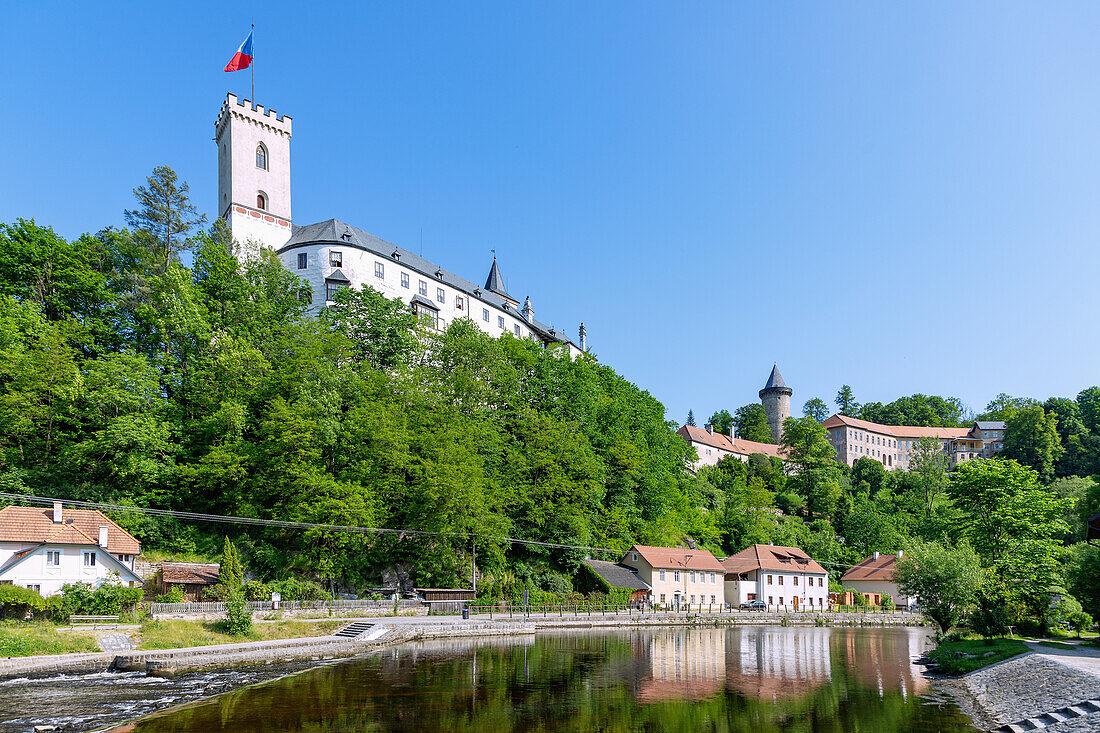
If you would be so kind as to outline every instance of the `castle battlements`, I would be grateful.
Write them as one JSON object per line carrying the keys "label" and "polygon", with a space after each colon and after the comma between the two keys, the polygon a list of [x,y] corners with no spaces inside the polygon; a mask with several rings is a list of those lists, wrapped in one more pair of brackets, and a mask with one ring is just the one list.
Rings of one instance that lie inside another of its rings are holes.
{"label": "castle battlements", "polygon": [[222,127],[226,124],[231,116],[235,116],[263,126],[275,132],[291,136],[292,117],[288,115],[279,115],[274,109],[268,109],[247,99],[239,100],[235,94],[229,93],[220,110],[215,125],[216,131],[220,131]]}

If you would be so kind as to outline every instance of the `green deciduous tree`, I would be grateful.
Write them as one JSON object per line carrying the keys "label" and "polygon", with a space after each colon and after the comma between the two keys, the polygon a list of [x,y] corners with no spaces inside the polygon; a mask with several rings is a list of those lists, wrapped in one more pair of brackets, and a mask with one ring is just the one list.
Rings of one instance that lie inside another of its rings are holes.
{"label": "green deciduous tree", "polygon": [[1006,429],[1002,456],[1014,460],[1037,471],[1044,484],[1053,478],[1055,463],[1063,453],[1055,417],[1046,415],[1042,406],[1034,405],[1019,408],[1011,413],[1006,421]]}
{"label": "green deciduous tree", "polygon": [[708,421],[713,427],[713,431],[729,436],[736,419],[726,409],[721,409],[712,414]]}
{"label": "green deciduous tree", "polygon": [[915,541],[896,565],[895,578],[901,592],[910,597],[916,597],[928,617],[936,623],[942,633],[946,634],[975,599],[982,577],[980,558],[966,543],[953,546],[940,543]]}
{"label": "green deciduous tree", "polygon": [[819,422],[823,422],[829,417],[828,408],[824,401],[819,398],[812,398],[803,405],[803,415],[811,418]]}
{"label": "green deciduous tree", "polygon": [[737,409],[734,414],[734,421],[737,437],[757,442],[772,443],[771,431],[768,425],[766,412],[760,403],[751,403]]}

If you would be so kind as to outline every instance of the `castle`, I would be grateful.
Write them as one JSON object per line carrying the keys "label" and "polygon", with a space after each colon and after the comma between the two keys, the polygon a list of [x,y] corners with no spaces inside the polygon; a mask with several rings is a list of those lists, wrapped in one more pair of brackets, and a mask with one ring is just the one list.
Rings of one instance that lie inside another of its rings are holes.
{"label": "castle", "polygon": [[228,93],[215,123],[219,178],[218,212],[228,223],[244,257],[252,256],[259,247],[271,248],[286,268],[309,283],[300,295],[310,303],[308,312],[316,314],[341,288],[369,286],[391,298],[399,298],[411,308],[424,323],[441,330],[454,319],[467,318],[492,337],[507,333],[548,346],[562,346],[572,358],[588,350],[586,328],[581,322],[576,340],[536,319],[529,296],[521,304],[508,293],[495,256],[482,288],[414,253],[336,219],[301,226],[293,223],[291,207],[290,150],[292,118]]}
{"label": "castle", "polygon": [[[827,433],[827,439],[837,452],[836,460],[849,466],[865,456],[879,462],[888,469],[908,470],[922,439],[933,439],[948,458],[948,466],[952,468],[969,460],[992,457],[1002,450],[1006,427],[1004,421],[979,421],[966,428],[884,425],[835,413],[822,423]],[[747,441],[734,435],[732,429],[729,436],[714,432],[710,424],[705,429],[684,425],[677,432],[697,451],[698,459],[693,466],[693,471],[704,465],[715,465],[724,456],[733,455],[745,462],[752,453],[783,458],[780,445]],[[758,394],[764,408],[773,442],[778,443],[782,435],[784,421],[790,417],[790,401],[793,391],[785,382],[774,364],[769,378]]]}

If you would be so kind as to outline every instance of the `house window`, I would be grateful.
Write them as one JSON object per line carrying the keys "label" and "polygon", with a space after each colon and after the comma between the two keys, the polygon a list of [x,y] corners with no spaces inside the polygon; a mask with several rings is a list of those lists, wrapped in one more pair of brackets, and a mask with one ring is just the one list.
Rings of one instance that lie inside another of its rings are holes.
{"label": "house window", "polygon": [[406,289],[410,287],[410,278],[408,273],[402,272],[401,275],[401,286]]}
{"label": "house window", "polygon": [[818,577],[818,587],[822,587],[823,585],[823,578]]}
{"label": "house window", "polygon": [[307,305],[312,304],[312,290],[307,287],[302,287],[297,292],[297,299],[302,302],[306,303]]}
{"label": "house window", "polygon": [[263,170],[268,170],[268,159],[266,147],[261,142],[256,149],[256,167]]}
{"label": "house window", "polygon": [[637,561],[638,557],[637,553],[632,553],[632,561]]}
{"label": "house window", "polygon": [[[663,604],[666,602],[666,595],[664,594],[660,594],[660,603]],[[662,573],[663,575],[663,570]]]}
{"label": "house window", "polygon": [[770,596],[768,598],[768,604],[771,605],[774,603],[774,597]]}
{"label": "house window", "polygon": [[797,576],[796,575],[793,579],[793,583],[792,584],[796,586],[799,584],[798,581],[799,580]]}
{"label": "house window", "polygon": [[326,282],[326,301],[333,301],[335,298],[335,296],[340,287],[338,283]]}
{"label": "house window", "polygon": [[308,261],[308,257],[307,253],[299,253],[297,256],[297,270],[306,269]]}
{"label": "house window", "polygon": [[769,574],[767,577],[767,584],[772,586],[773,582],[773,576]]}
{"label": "house window", "polygon": [[342,267],[342,252],[338,251],[330,251],[330,266],[338,268],[338,267]]}
{"label": "house window", "polygon": [[517,338],[521,336],[521,330],[519,324],[514,324],[514,333]]}
{"label": "house window", "polygon": [[256,208],[262,210],[266,210],[266,205],[267,201],[266,196],[262,193],[258,193],[256,201]]}
{"label": "house window", "polygon": [[445,303],[445,292],[443,288],[437,288],[436,300],[440,303]]}
{"label": "house window", "polygon": [[456,296],[456,310],[464,310],[464,298],[460,296]]}
{"label": "house window", "polygon": [[710,581],[712,584],[716,582],[716,575],[713,571],[710,574]]}
{"label": "house window", "polygon": [[83,565],[86,567],[94,567],[96,564],[96,552],[83,552]]}
{"label": "house window", "polygon": [[674,579],[675,583],[680,581],[680,571],[678,570],[674,570]]}
{"label": "house window", "polygon": [[487,309],[483,309],[482,317],[484,322],[489,322],[490,318],[489,310]]}
{"label": "house window", "polygon": [[784,597],[779,597],[779,605],[782,606],[784,605]]}
{"label": "house window", "polygon": [[716,603],[716,599],[715,595],[711,595],[711,601],[709,601],[713,604]]}
{"label": "house window", "polygon": [[41,592],[41,588],[40,584],[28,584],[27,587],[29,589],[36,592]]}
{"label": "house window", "polygon": [[56,567],[60,565],[60,551],[46,551],[46,562],[47,566],[51,566]]}
{"label": "house window", "polygon": [[783,585],[783,582],[784,576],[780,575],[779,577],[778,575],[778,585]]}
{"label": "house window", "polygon": [[696,582],[696,575],[695,571],[690,571],[689,574],[689,582],[694,583]]}
{"label": "house window", "polygon": [[693,604],[695,603],[695,596],[693,593],[690,597],[690,603]]}
{"label": "house window", "polygon": [[383,263],[375,261],[374,266],[374,273],[376,278],[384,279],[384,267]]}
{"label": "house window", "polygon": [[502,316],[498,316],[498,328],[503,329],[505,328],[505,324],[504,317]]}
{"label": "house window", "polygon": [[425,280],[419,280],[418,285],[418,290],[419,294],[426,297],[428,292],[427,289],[427,284]]}
{"label": "house window", "polygon": [[[666,579],[666,573],[665,569],[661,569],[659,572],[659,576],[661,581],[665,581]],[[662,597],[662,603],[664,599],[664,598],[663,594]]]}

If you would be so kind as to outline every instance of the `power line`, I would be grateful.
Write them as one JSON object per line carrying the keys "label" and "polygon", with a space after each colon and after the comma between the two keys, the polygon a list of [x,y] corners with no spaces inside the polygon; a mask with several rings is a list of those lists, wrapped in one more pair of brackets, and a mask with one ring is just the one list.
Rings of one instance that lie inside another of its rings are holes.
{"label": "power line", "polygon": [[476,535],[466,532],[448,532],[410,529],[398,529],[315,523],[209,514],[81,501],[0,492],[0,499],[49,505],[60,503],[76,507],[118,512],[133,512],[150,516],[173,518],[182,520],[241,525],[276,527],[290,529],[315,529],[363,534],[427,536],[488,540],[493,540],[517,544],[558,549],[569,549],[596,552],[621,553],[622,550],[554,543],[491,535]]}

